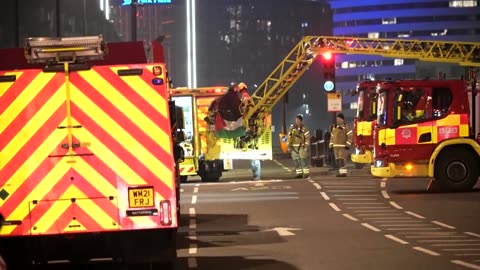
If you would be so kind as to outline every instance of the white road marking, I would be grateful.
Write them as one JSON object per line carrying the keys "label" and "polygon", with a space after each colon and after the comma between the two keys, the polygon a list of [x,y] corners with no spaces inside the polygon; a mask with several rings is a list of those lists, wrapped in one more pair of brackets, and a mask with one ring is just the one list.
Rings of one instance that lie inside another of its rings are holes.
{"label": "white road marking", "polygon": [[429,226],[429,224],[384,224],[379,226],[388,227],[403,227],[401,226],[408,227],[418,227]]}
{"label": "white road marking", "polygon": [[184,192],[184,189],[180,189],[180,192]]}
{"label": "white road marking", "polygon": [[197,244],[190,244],[189,250],[189,254],[196,254],[198,249],[198,248]]}
{"label": "white road marking", "polygon": [[315,183],[315,181],[311,179],[308,179],[308,182],[313,183]]}
{"label": "white road marking", "polygon": [[[431,243],[442,242],[442,243],[449,242],[476,242],[480,241],[480,240],[466,239],[444,239],[442,240],[419,240],[419,242]],[[462,237],[464,237],[463,235]]]}
{"label": "white road marking", "polygon": [[348,205],[354,204],[355,205],[372,205],[377,204],[375,205],[381,204],[385,204],[382,202],[342,202],[343,204]]}
{"label": "white road marking", "polygon": [[478,265],[473,264],[469,263],[459,260],[451,260],[452,263],[466,267],[471,269],[480,270],[480,266]]}
{"label": "white road marking", "polygon": [[[406,236],[406,238],[417,238],[421,239],[430,238],[466,238],[466,236],[456,236],[450,235],[452,236],[446,235],[436,235],[438,236],[432,235],[421,235],[419,236]],[[439,241],[445,241],[447,240],[443,239]]]}
{"label": "white road marking", "polygon": [[353,210],[354,212],[359,213],[379,213],[398,212],[395,210],[386,210],[388,209],[382,210],[383,209],[378,209],[376,210]]}
{"label": "white road marking", "polygon": [[321,196],[326,200],[330,200],[329,196],[324,192],[320,192]]}
{"label": "white road marking", "polygon": [[199,187],[201,185],[199,184],[195,184],[195,187]]}
{"label": "white road marking", "polygon": [[480,246],[480,243],[451,243],[449,244],[433,244],[430,246],[438,246],[448,247],[463,246],[467,246],[465,247],[472,246]]}
{"label": "white road marking", "polygon": [[471,232],[465,232],[465,234],[476,237],[480,238],[480,234],[478,234]]}
{"label": "white road marking", "polygon": [[431,222],[437,225],[441,226],[445,228],[451,229],[455,229],[455,227],[438,221],[433,221]]}
{"label": "white road marking", "polygon": [[350,206],[346,208],[353,209],[388,209],[391,207],[387,206]]}
{"label": "white road marking", "polygon": [[420,219],[424,219],[426,218],[422,216],[413,212],[409,211],[405,211],[406,214],[413,216]]}
{"label": "white road marking", "polygon": [[389,201],[390,204],[394,207],[398,209],[404,209],[402,207],[397,204],[397,203],[393,201]]}
{"label": "white road marking", "polygon": [[411,218],[407,217],[368,217],[364,219],[373,220],[411,220]]}
{"label": "white road marking", "polygon": [[386,188],[386,182],[382,181],[380,184],[381,189],[382,188]]}
{"label": "white road marking", "polygon": [[191,204],[196,204],[197,200],[197,195],[193,195],[192,198]]}
{"label": "white road marking", "polygon": [[389,228],[386,230],[395,231],[410,231],[408,230],[415,231],[432,231],[441,230],[441,228],[420,228],[416,227],[418,228]]}
{"label": "white road marking", "polygon": [[364,217],[373,216],[400,216],[403,214],[393,213],[361,213],[363,214],[358,214],[358,216],[366,216]]}
{"label": "white road marking", "polygon": [[195,208],[189,208],[189,216],[191,217],[195,217],[196,213],[196,212]]}
{"label": "white road marking", "polygon": [[189,257],[188,260],[188,267],[191,268],[196,268],[198,267],[197,260],[195,257]]}
{"label": "white road marking", "polygon": [[321,189],[323,188],[317,183],[313,183],[313,184],[316,188],[320,190]]}
{"label": "white road marking", "polygon": [[196,223],[196,219],[190,219],[189,229],[196,229],[197,227]]}
{"label": "white road marking", "polygon": [[404,245],[409,243],[405,241],[392,235],[388,234],[384,236],[392,240]]}
{"label": "white road marking", "polygon": [[382,190],[381,192],[384,198],[386,199],[390,199],[390,197],[386,190]]}
{"label": "white road marking", "polygon": [[199,188],[197,187],[195,187],[193,191],[193,193],[198,193]]}
{"label": "white road marking", "polygon": [[357,221],[359,220],[354,217],[350,215],[345,213],[344,215],[343,213],[343,216],[353,221]]}
{"label": "white road marking", "polygon": [[289,172],[293,171],[289,168],[285,166],[280,162],[276,160],[273,160],[275,163],[281,167]]}
{"label": "white road marking", "polygon": [[413,249],[414,249],[421,252],[425,253],[432,256],[440,256],[440,254],[436,252],[432,251],[431,250],[420,247],[413,247]]}
{"label": "white road marking", "polygon": [[375,232],[377,232],[381,231],[381,230],[367,223],[361,223],[361,225]]}
{"label": "white road marking", "polygon": [[335,211],[340,212],[341,210],[337,205],[333,203],[329,203],[329,204]]}
{"label": "white road marking", "polygon": [[389,179],[385,177],[386,178],[382,178],[381,181],[387,181]]}
{"label": "white road marking", "polygon": [[254,183],[254,186],[258,187],[262,187],[266,185],[265,184],[260,182],[258,183]]}

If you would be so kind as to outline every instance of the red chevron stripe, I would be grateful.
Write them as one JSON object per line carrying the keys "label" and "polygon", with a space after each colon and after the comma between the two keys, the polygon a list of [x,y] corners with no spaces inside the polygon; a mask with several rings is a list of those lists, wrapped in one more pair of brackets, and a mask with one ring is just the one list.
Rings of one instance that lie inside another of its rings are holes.
{"label": "red chevron stripe", "polygon": [[[60,106],[53,114],[49,119],[45,119],[46,121],[44,125],[27,141],[19,151],[3,168],[0,172],[0,180],[8,179],[17,171],[20,166],[24,164],[31,155],[51,134],[56,128],[65,118],[65,114],[64,107]],[[4,136],[0,136],[0,141],[4,140]]]}
{"label": "red chevron stripe", "polygon": [[0,114],[2,114],[5,110],[19,95],[33,80],[39,73],[40,75],[40,70],[24,70],[22,75],[16,79],[15,83],[5,92],[3,96],[0,97]]}
{"label": "red chevron stripe", "polygon": [[[77,221],[83,225],[89,231],[103,231],[104,229],[81,208],[74,204],[71,204],[61,215],[57,220],[52,226],[48,228],[46,232],[42,232],[42,234],[46,233],[51,234],[63,233],[71,221],[74,216]],[[69,231],[69,233],[75,233],[75,231]],[[85,231],[77,231],[81,233]]]}
{"label": "red chevron stripe", "polygon": [[[122,145],[104,129],[100,126],[74,104],[72,104],[72,112],[75,111],[77,119],[82,119],[81,122],[84,128],[85,128],[97,138],[120,159],[124,162],[143,179],[149,184],[153,185],[157,191],[164,196],[171,194],[171,190],[159,177],[155,175],[142,163],[127,149]],[[173,160],[170,155],[166,155],[159,158],[167,168],[174,169]],[[165,181],[171,181],[174,179],[165,179]]]}
{"label": "red chevron stripe", "polygon": [[[118,108],[113,105],[110,101],[100,94],[82,78],[77,78],[79,79],[75,84],[87,97],[107,114],[119,125],[130,134],[135,137],[137,141],[145,147],[153,155],[158,159],[163,160],[165,165],[170,168],[174,166],[173,159],[164,160],[164,156],[171,156],[164,149],[141,129]],[[155,123],[161,122],[160,127],[163,130],[169,135],[170,131],[169,126],[164,124],[169,122],[169,120],[162,120],[161,118]],[[77,121],[83,124],[83,118],[78,116],[78,112],[75,108],[79,108],[76,106],[72,108],[72,114]],[[167,145],[171,148],[170,141]]]}
{"label": "red chevron stripe", "polygon": [[[98,67],[94,70],[101,76],[121,94],[126,98],[154,123],[168,134],[170,134],[169,120],[167,119],[160,113],[148,102],[126,83],[108,67]],[[77,73],[72,73],[72,83],[93,101],[96,101],[100,97],[104,100],[106,99],[92,86],[82,77]],[[110,105],[115,108],[114,112],[121,112],[120,108]],[[111,104],[108,98],[106,103]],[[123,116],[123,113],[119,114]]]}
{"label": "red chevron stripe", "polygon": [[4,131],[4,132],[0,134],[1,138],[0,143],[0,150],[1,152],[4,148],[18,133],[28,122],[32,117],[32,111],[36,113],[40,110],[56,91],[60,88],[64,81],[64,80],[61,74],[57,74],[45,86],[33,100],[28,104],[24,105],[24,109],[20,113]]}
{"label": "red chevron stripe", "polygon": [[[85,180],[74,170],[70,169],[67,173],[60,177],[59,179],[52,189],[42,198],[38,198],[39,201],[54,201],[61,197],[71,186],[75,186],[77,188],[89,198],[103,198],[109,196],[101,194],[98,190]],[[32,211],[34,215],[30,217],[30,223],[32,226],[38,222],[48,211],[51,207],[51,203],[44,202],[45,203],[38,203]],[[94,203],[114,220],[118,220],[118,208],[110,201],[100,204],[99,204],[97,200],[93,200]],[[20,233],[21,228],[17,228],[13,233]],[[22,233],[27,233],[30,228],[24,228]],[[71,180],[72,175],[75,180]],[[118,194],[112,194],[112,196],[116,196]]]}

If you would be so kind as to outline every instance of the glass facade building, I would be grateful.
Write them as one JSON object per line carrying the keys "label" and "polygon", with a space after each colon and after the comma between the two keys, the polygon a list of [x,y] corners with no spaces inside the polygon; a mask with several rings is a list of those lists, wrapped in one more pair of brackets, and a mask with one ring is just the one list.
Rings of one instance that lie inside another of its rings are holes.
{"label": "glass facade building", "polygon": [[[385,1],[377,0],[367,1],[345,0],[329,0],[333,15],[333,34],[337,36],[346,36],[376,38],[397,38],[431,40],[472,41],[480,41],[480,1],[466,0],[395,0]],[[378,80],[387,78],[398,79],[436,77],[439,72],[445,72],[448,77],[458,77],[466,73],[464,69],[455,65],[435,64],[408,59],[400,59],[386,58],[370,55],[339,55],[336,59],[336,71],[337,89],[345,92],[355,88],[356,83],[361,80],[370,79]],[[355,98],[344,98],[344,107],[349,117],[354,117],[356,102]]]}

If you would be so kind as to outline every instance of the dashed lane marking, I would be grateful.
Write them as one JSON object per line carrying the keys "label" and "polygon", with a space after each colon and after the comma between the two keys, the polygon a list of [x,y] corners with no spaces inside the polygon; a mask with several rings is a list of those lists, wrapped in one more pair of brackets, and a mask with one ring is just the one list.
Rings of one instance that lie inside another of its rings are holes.
{"label": "dashed lane marking", "polygon": [[316,188],[320,190],[321,189],[323,188],[317,183],[313,183],[313,184],[315,187]]}
{"label": "dashed lane marking", "polygon": [[380,232],[381,230],[367,223],[361,223],[361,225],[375,232]]}
{"label": "dashed lane marking", "polygon": [[195,187],[193,191],[193,193],[198,193],[199,187]]}
{"label": "dashed lane marking", "polygon": [[480,238],[480,234],[478,234],[471,232],[465,232],[465,234],[476,237]]}
{"label": "dashed lane marking", "polygon": [[455,229],[455,227],[438,221],[433,221],[431,222],[442,227],[449,229]]}
{"label": "dashed lane marking", "polygon": [[389,201],[390,204],[397,209],[404,209],[402,207],[395,202],[393,201]]}
{"label": "dashed lane marking", "polygon": [[195,219],[190,219],[189,229],[195,229],[197,228],[196,221]]}
{"label": "dashed lane marking", "polygon": [[413,249],[414,249],[421,252],[425,253],[432,256],[440,256],[440,254],[431,250],[420,247],[416,246],[418,247],[413,247]]}
{"label": "dashed lane marking", "polygon": [[324,192],[320,192],[321,196],[326,200],[330,200],[329,196]]}
{"label": "dashed lane marking", "polygon": [[190,245],[188,253],[189,251],[189,254],[196,254],[198,250],[198,245],[194,243],[190,244]]}
{"label": "dashed lane marking", "polygon": [[196,212],[195,208],[189,208],[189,216],[192,218],[194,218],[196,214]]}
{"label": "dashed lane marking", "polygon": [[480,270],[480,266],[478,265],[473,264],[465,262],[461,260],[451,260],[452,263],[466,267],[471,269]]}
{"label": "dashed lane marking", "polygon": [[382,188],[386,188],[386,182],[382,181],[380,184],[381,189]]}
{"label": "dashed lane marking", "polygon": [[193,195],[192,198],[191,204],[196,204],[197,200],[197,195]]}
{"label": "dashed lane marking", "polygon": [[409,244],[408,242],[394,236],[390,234],[388,234],[384,236],[392,240],[404,245]]}
{"label": "dashed lane marking", "polygon": [[406,211],[405,213],[409,215],[413,216],[420,219],[424,219],[426,218],[420,215],[410,211]]}
{"label": "dashed lane marking", "polygon": [[340,212],[341,210],[337,205],[333,203],[329,203],[329,204],[335,211]]}
{"label": "dashed lane marking", "polygon": [[382,190],[381,192],[384,198],[386,199],[390,199],[390,197],[386,190]]}
{"label": "dashed lane marking", "polygon": [[348,214],[344,213],[343,216],[353,221],[357,221],[359,220],[354,217]]}

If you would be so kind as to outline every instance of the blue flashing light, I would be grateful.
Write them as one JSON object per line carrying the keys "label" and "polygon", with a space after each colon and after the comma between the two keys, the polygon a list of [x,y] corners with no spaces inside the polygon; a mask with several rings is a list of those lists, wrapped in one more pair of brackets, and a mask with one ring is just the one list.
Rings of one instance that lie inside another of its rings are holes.
{"label": "blue flashing light", "polygon": [[162,85],[164,84],[164,80],[161,78],[153,78],[152,80],[152,84],[155,85]]}
{"label": "blue flashing light", "polygon": [[329,92],[333,90],[334,88],[334,84],[333,82],[329,80],[328,82],[327,80],[324,84],[324,89]]}

